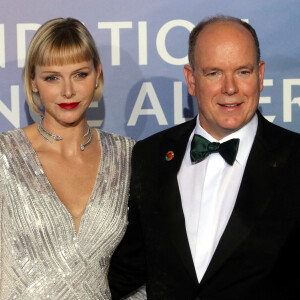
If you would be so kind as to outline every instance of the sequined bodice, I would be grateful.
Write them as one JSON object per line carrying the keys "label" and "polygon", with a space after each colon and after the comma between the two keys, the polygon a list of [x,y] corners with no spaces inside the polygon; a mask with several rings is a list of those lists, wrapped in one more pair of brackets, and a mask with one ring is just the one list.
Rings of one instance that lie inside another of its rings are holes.
{"label": "sequined bodice", "polygon": [[99,131],[102,153],[96,182],[82,218],[78,235],[76,236],[73,219],[65,206],[58,198],[43,171],[42,167],[34,150],[21,129],[17,129],[0,135],[0,299],[41,300],[47,299],[60,300],[111,299],[106,276],[111,255],[123,236],[127,223],[127,205],[130,171],[130,159],[133,140],[120,136]]}

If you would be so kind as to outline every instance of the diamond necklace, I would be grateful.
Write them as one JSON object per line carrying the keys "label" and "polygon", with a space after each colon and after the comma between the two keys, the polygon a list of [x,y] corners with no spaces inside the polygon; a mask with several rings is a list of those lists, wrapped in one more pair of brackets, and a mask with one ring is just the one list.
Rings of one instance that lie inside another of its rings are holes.
{"label": "diamond necklace", "polygon": [[[41,136],[47,141],[52,144],[53,142],[42,133],[44,133],[48,136],[52,138],[57,141],[59,141],[63,139],[61,136],[55,135],[49,132],[43,127],[42,122],[42,118],[38,124],[38,131]],[[84,135],[84,138],[90,135],[88,141],[85,143],[81,144],[80,148],[81,148],[82,152],[85,148],[85,147],[91,143],[93,136],[92,131],[88,125],[88,129],[87,131]]]}

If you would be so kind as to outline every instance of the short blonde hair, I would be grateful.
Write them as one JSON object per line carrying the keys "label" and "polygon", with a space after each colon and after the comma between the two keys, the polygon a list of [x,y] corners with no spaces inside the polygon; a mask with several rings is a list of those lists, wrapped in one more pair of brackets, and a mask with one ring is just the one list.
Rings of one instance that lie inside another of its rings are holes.
{"label": "short blonde hair", "polygon": [[[98,65],[101,64],[100,58],[95,41],[85,26],[79,21],[73,18],[57,18],[48,21],[39,28],[31,40],[27,53],[22,75],[26,99],[29,106],[31,108],[38,113],[41,114],[42,105],[40,99],[39,92],[32,92],[32,81],[35,77],[35,66],[38,65],[44,66],[53,65],[62,65],[68,63],[75,63],[83,61],[88,61],[92,60],[95,68],[97,70]],[[104,79],[103,72],[101,72],[93,100],[96,101],[101,99],[102,95]]]}

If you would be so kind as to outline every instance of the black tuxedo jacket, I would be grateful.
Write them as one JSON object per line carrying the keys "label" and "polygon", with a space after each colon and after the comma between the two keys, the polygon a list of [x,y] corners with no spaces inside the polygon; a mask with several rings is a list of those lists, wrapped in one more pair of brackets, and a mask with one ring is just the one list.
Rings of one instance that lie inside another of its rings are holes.
{"label": "black tuxedo jacket", "polygon": [[[243,300],[272,299],[300,299],[300,135],[286,130],[268,122],[258,113],[258,130],[247,163],[233,212],[203,279],[198,283],[187,237],[177,177],[190,135],[195,126],[195,119],[158,133],[136,144],[133,151],[132,179],[129,203],[129,222],[127,231],[121,243],[112,257],[109,278],[113,299],[118,299],[146,282],[147,298],[152,299],[188,300],[193,299],[239,299]],[[174,151],[174,158],[168,162],[165,157],[168,151]]]}

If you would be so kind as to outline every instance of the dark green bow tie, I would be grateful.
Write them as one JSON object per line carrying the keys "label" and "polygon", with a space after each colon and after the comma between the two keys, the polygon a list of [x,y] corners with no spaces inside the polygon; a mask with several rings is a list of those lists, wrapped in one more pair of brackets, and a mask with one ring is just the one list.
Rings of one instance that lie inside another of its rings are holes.
{"label": "dark green bow tie", "polygon": [[195,134],[192,141],[190,154],[192,162],[196,162],[197,163],[205,159],[209,154],[219,152],[220,154],[229,165],[233,165],[234,161],[235,161],[238,150],[239,143],[240,139],[232,139],[223,143],[214,142],[210,142],[202,136]]}

